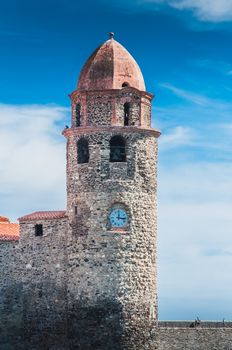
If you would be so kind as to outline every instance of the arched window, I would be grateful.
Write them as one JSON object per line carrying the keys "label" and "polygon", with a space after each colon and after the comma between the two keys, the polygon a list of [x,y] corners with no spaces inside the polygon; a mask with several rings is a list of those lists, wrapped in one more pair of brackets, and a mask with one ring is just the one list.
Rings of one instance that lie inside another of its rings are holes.
{"label": "arched window", "polygon": [[122,85],[122,87],[128,87],[129,85],[129,83],[128,82],[124,82]]}
{"label": "arched window", "polygon": [[82,104],[78,103],[76,105],[76,127],[80,127],[81,123],[81,113],[80,115],[81,109],[81,105]]}
{"label": "arched window", "polygon": [[121,136],[113,136],[110,141],[110,162],[126,162],[126,143],[123,137]]}
{"label": "arched window", "polygon": [[89,161],[89,145],[87,140],[83,138],[81,138],[77,143],[77,158],[78,164],[88,163]]}
{"label": "arched window", "polygon": [[124,105],[124,126],[128,126],[129,124],[130,107],[130,105],[127,101]]}

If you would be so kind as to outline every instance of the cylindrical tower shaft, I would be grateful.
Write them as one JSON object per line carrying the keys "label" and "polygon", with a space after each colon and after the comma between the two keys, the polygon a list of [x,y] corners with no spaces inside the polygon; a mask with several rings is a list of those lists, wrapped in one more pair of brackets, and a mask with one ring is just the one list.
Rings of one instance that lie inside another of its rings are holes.
{"label": "cylindrical tower shaft", "polygon": [[[99,48],[85,65],[78,85],[86,90],[76,90],[71,96],[73,112],[72,117],[72,127],[63,131],[67,141],[67,185],[68,201],[67,208],[70,230],[68,248],[68,290],[69,302],[68,309],[71,346],[76,349],[135,349],[156,349],[157,298],[156,281],[156,250],[157,216],[156,210],[157,140],[160,133],[150,127],[150,112],[152,95],[138,89],[144,84],[140,76],[133,76],[139,69],[127,51],[119,44],[112,39]],[[126,74],[131,85],[125,85]],[[125,76],[122,83],[121,70]],[[101,78],[106,82],[105,90]],[[102,63],[102,49],[105,57]],[[127,66],[122,67],[125,61]]]}

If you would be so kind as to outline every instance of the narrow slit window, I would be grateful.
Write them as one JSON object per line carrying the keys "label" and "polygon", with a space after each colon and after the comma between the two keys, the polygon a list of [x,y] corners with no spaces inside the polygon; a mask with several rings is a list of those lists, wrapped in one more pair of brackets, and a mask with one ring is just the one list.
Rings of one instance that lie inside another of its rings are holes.
{"label": "narrow slit window", "polygon": [[35,236],[43,236],[43,225],[41,224],[36,224],[35,227]]}
{"label": "narrow slit window", "polygon": [[130,109],[130,105],[127,101],[124,105],[124,126],[128,126],[129,124]]}
{"label": "narrow slit window", "polygon": [[81,105],[82,104],[78,103],[76,105],[76,127],[80,127],[81,125]]}
{"label": "narrow slit window", "polygon": [[110,162],[126,162],[126,144],[125,139],[121,136],[115,136],[111,138],[110,143]]}
{"label": "narrow slit window", "polygon": [[83,138],[81,138],[77,143],[77,158],[78,164],[82,164],[90,162],[89,161],[89,145],[87,140]]}

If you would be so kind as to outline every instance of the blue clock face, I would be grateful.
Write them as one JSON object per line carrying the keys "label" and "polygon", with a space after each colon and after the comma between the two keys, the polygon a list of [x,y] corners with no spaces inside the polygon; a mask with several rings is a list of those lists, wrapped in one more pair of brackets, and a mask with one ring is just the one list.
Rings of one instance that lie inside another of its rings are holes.
{"label": "blue clock face", "polygon": [[125,210],[117,208],[117,209],[112,210],[111,214],[110,215],[110,222],[112,227],[116,227],[118,228],[125,227],[127,225],[128,221],[128,216]]}

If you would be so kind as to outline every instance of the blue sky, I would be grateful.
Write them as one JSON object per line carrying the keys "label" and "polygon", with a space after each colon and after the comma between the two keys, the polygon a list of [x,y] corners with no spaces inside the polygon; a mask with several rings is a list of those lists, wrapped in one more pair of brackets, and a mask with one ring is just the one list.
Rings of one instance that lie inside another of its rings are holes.
{"label": "blue sky", "polygon": [[232,0],[160,0],[78,1],[50,0],[44,1],[12,0],[7,2],[0,1],[0,202],[0,214],[8,216],[13,220],[22,215],[36,210],[65,208],[65,141],[60,134],[64,125],[69,123],[70,113],[68,94],[75,89],[79,72],[86,59],[97,46],[107,39],[109,31],[115,31],[115,38],[129,50],[141,67],[148,91],[156,95],[153,106],[153,126],[161,130],[159,161],[159,252],[158,256],[159,276],[159,319],[232,319],[232,282],[231,275],[232,253],[232,111]]}

